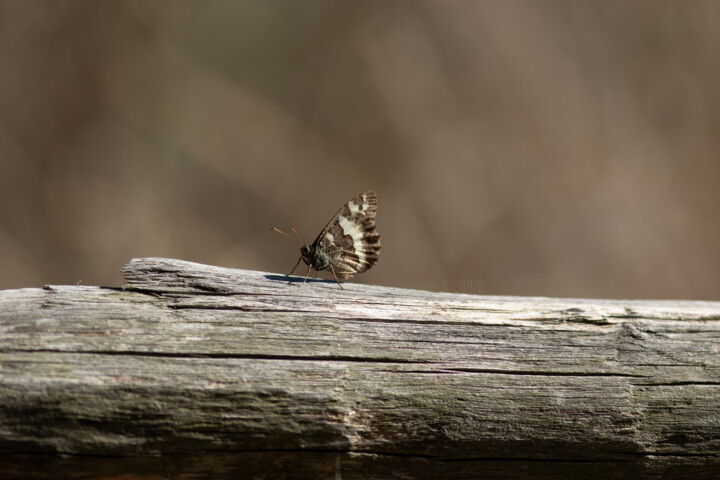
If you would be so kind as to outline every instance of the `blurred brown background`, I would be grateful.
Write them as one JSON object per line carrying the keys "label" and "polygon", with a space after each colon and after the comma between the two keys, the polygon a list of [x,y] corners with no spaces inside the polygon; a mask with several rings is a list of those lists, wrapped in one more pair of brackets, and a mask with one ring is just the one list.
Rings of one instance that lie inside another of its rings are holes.
{"label": "blurred brown background", "polygon": [[380,263],[355,281],[471,293],[634,298],[720,298],[720,224],[718,220],[720,165],[720,1],[441,0],[340,2],[329,0],[170,1],[2,0],[0,10],[0,289],[53,284],[121,285],[118,271],[130,257],[165,256],[224,266],[286,273],[297,259],[299,245],[267,229],[295,227],[310,241],[344,202],[370,187],[379,194],[378,228],[384,239]]}

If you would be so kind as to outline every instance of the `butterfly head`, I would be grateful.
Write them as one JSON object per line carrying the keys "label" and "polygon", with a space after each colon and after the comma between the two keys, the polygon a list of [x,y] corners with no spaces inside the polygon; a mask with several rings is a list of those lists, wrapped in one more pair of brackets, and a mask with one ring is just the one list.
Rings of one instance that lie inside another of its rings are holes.
{"label": "butterfly head", "polygon": [[300,250],[302,259],[304,260],[307,265],[311,265],[312,263],[313,251],[312,247],[308,245],[303,245]]}

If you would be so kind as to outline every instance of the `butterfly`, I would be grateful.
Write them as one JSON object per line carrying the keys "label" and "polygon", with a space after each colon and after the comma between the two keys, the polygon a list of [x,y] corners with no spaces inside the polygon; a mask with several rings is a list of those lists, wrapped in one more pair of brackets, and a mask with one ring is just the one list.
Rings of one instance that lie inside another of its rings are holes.
{"label": "butterfly", "polygon": [[293,274],[302,260],[309,266],[303,282],[305,283],[312,269],[319,271],[329,269],[339,286],[343,288],[340,282],[369,269],[378,262],[381,236],[376,231],[375,219],[377,207],[377,194],[373,191],[366,191],[347,202],[334,216],[320,233],[312,244],[306,245],[299,233],[293,228],[294,237],[272,226],[271,229],[286,236],[297,239],[303,244],[298,261],[288,276]]}

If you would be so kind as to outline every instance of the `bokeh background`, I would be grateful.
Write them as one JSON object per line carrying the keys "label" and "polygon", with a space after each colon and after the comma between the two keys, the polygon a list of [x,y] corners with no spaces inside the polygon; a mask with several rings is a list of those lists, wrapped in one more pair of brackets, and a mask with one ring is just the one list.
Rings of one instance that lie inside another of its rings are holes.
{"label": "bokeh background", "polygon": [[354,281],[397,286],[472,293],[625,298],[720,298],[720,156],[720,1],[633,0],[384,0],[345,2],[330,0],[116,0],[1,0],[0,5],[0,289],[54,284],[121,285],[119,270],[131,257],[164,256],[223,266],[286,273],[297,260],[298,245],[268,229],[295,227],[310,241],[344,202],[368,188],[379,194],[378,228],[384,239],[379,265]]}

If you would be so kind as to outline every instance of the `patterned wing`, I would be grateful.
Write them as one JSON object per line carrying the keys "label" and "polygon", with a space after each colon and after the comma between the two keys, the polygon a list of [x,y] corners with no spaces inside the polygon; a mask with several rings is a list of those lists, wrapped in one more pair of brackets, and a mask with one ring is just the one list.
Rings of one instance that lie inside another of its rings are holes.
{"label": "patterned wing", "polygon": [[338,279],[343,280],[369,269],[378,261],[381,236],[376,232],[375,220],[377,205],[377,197],[375,192],[368,191],[357,196],[348,202],[340,209],[313,243],[315,247],[327,253],[331,267]]}

